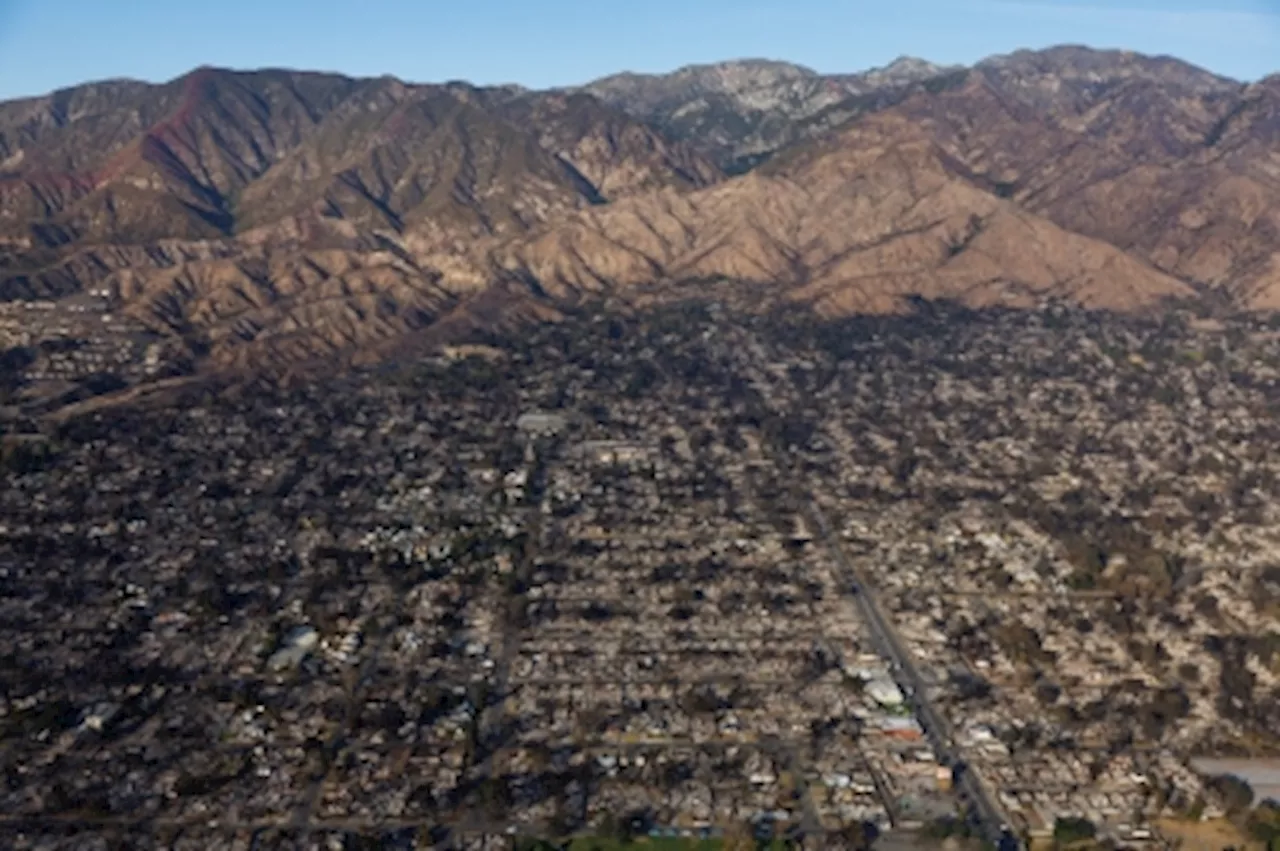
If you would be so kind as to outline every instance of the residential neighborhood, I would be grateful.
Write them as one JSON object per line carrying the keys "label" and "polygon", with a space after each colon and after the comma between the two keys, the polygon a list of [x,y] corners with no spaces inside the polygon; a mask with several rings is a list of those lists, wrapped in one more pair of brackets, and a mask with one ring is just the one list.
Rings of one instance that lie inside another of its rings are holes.
{"label": "residential neighborhood", "polygon": [[836,849],[903,836],[917,842],[1053,843],[1080,825],[1108,847],[1174,847],[1168,826],[1247,817],[1206,758],[1262,765],[1280,755],[1280,549],[1276,518],[1279,336],[1248,319],[1207,331],[1192,318],[1162,325],[1049,305],[1037,312],[944,313],[802,325],[701,301],[658,305],[628,316],[589,311],[451,356],[292,382],[190,383],[165,400],[99,409],[42,427],[29,410],[5,423],[5,487],[0,493],[0,828],[18,848],[70,848],[92,836],[158,848],[338,847],[361,836],[389,847],[508,847],[523,839],[598,836],[727,842],[734,836]]}

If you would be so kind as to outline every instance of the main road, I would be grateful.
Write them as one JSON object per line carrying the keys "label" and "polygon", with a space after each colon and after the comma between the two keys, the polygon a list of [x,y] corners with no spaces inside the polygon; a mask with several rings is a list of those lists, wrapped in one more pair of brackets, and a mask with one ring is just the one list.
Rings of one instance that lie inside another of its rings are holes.
{"label": "main road", "polygon": [[[870,631],[878,653],[891,662],[895,680],[909,701],[941,764],[952,769],[961,799],[970,805],[980,831],[999,851],[1022,851],[1022,844],[1010,829],[1008,818],[996,799],[990,794],[977,771],[965,763],[944,718],[929,701],[927,686],[893,626],[882,614],[872,586],[858,568],[849,560],[816,500],[809,493],[808,500],[814,526],[844,573]],[[785,373],[767,354],[757,338],[747,333],[738,350],[746,359],[746,378],[761,392],[770,408],[779,397],[775,391],[774,380],[786,381]]]}
{"label": "main road", "polygon": [[903,644],[891,622],[883,616],[873,588],[859,568],[850,561],[817,502],[810,499],[810,511],[815,528],[846,576],[875,642],[877,652],[891,663],[895,680],[909,701],[941,764],[952,769],[956,777],[957,788],[963,800],[972,807],[983,835],[1001,851],[1021,851],[1021,843],[1011,831],[1006,813],[986,787],[978,773],[964,762],[946,720],[929,700],[927,688],[912,655]]}

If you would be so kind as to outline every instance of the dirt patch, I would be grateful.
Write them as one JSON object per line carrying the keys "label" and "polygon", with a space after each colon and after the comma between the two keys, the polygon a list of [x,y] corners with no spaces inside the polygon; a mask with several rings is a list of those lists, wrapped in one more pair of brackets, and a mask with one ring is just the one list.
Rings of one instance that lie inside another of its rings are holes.
{"label": "dirt patch", "polygon": [[1157,827],[1164,836],[1179,841],[1181,851],[1218,851],[1230,847],[1243,851],[1265,851],[1264,844],[1247,836],[1233,823],[1226,819],[1215,819],[1203,821],[1195,821],[1172,819],[1164,819],[1157,822]]}

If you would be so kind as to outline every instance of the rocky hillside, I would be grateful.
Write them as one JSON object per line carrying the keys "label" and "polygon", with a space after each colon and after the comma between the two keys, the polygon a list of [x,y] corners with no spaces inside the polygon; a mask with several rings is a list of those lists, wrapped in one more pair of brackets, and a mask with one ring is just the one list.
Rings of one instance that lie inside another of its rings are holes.
{"label": "rocky hillside", "polygon": [[743,172],[787,145],[818,135],[857,116],[896,104],[917,91],[941,89],[960,80],[965,72],[960,68],[946,68],[905,56],[885,67],[857,74],[823,75],[802,66],[764,60],[747,60],[686,67],[665,75],[617,74],[589,84],[583,90],[645,121],[673,139],[689,142],[730,172]]}
{"label": "rocky hillside", "polygon": [[664,76],[618,75],[570,92],[423,84],[284,71],[233,72],[205,67],[164,86],[112,80],[0,106],[0,300],[59,298],[86,291],[107,292],[120,312],[161,336],[180,340],[212,367],[278,365],[342,353],[379,352],[427,332],[551,316],[563,300],[712,279],[735,281],[766,299],[798,301],[825,313],[899,310],[913,295],[954,298],[973,304],[1031,305],[1050,295],[1112,310],[1146,308],[1170,298],[1214,298],[1242,308],[1280,307],[1280,77],[1245,86],[1171,59],[1066,47],[992,58],[970,69],[941,68],[910,58],[862,74],[826,75],[785,63],[745,61],[687,68]]}

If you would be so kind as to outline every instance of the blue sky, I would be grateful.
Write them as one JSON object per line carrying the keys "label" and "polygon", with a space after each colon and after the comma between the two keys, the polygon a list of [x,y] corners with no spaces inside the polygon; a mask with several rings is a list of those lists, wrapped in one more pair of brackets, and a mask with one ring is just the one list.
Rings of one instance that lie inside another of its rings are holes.
{"label": "blue sky", "polygon": [[34,94],[92,79],[121,76],[164,81],[202,64],[247,68],[270,66],[340,71],[356,75],[392,74],[411,81],[471,80],[478,83],[517,82],[538,87],[581,82],[616,70],[663,71],[690,63],[751,56],[787,59],[828,72],[862,70],[908,53],[938,62],[966,62],[1019,48],[1075,43],[1174,55],[1242,80],[1280,71],[1280,0],[783,0],[415,0],[0,0],[0,98]]}

